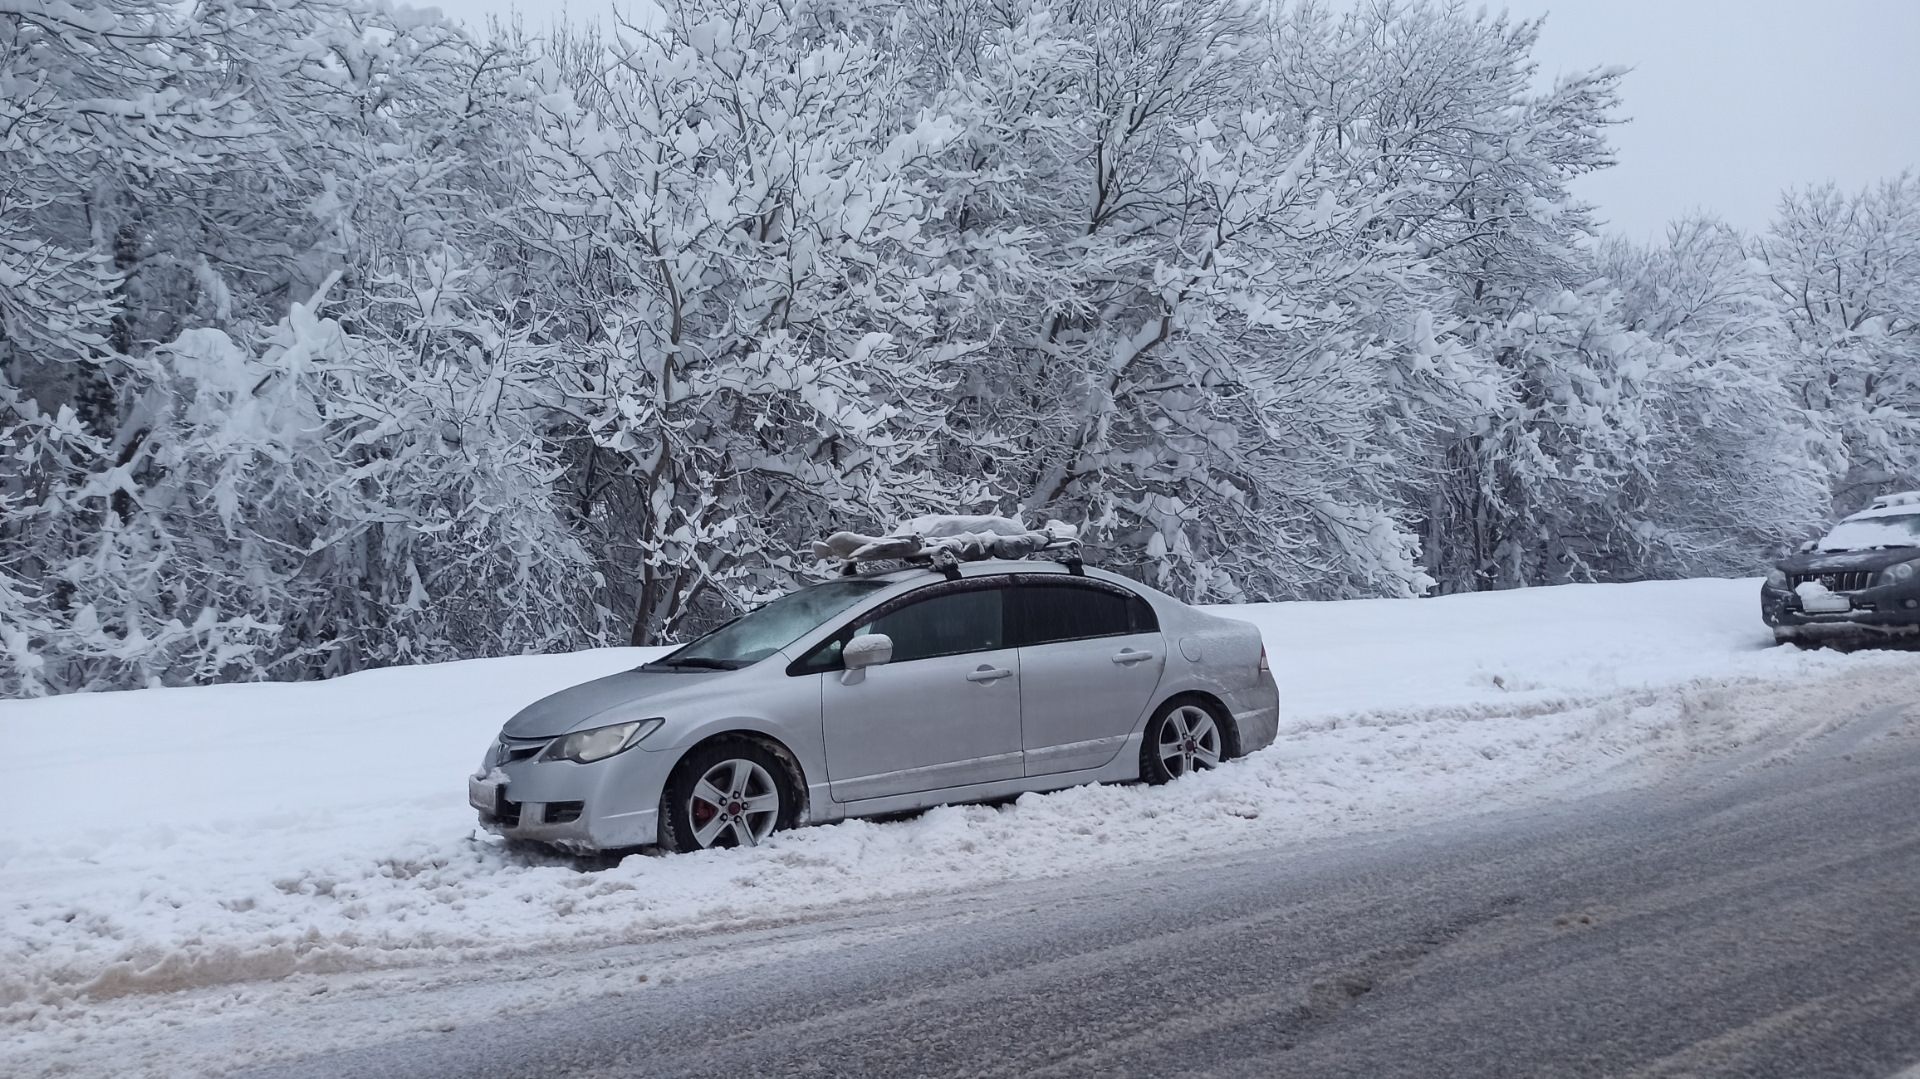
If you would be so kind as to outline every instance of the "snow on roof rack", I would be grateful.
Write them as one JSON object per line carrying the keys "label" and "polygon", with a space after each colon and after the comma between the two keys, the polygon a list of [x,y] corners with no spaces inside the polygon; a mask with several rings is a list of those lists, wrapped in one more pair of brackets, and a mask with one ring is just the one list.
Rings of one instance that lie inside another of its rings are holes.
{"label": "snow on roof rack", "polygon": [[936,515],[922,516],[904,523],[885,536],[873,537],[842,531],[812,544],[812,553],[818,560],[840,560],[843,575],[859,573],[864,563],[893,562],[927,566],[957,580],[960,563],[994,558],[1017,559],[1057,551],[1071,573],[1080,574],[1083,570],[1080,541],[1075,526],[1052,520],[1038,530],[1006,517],[987,515]]}
{"label": "snow on roof rack", "polygon": [[1912,491],[1885,495],[1876,497],[1871,504],[1870,509],[1884,509],[1905,506],[1920,506],[1920,491]]}

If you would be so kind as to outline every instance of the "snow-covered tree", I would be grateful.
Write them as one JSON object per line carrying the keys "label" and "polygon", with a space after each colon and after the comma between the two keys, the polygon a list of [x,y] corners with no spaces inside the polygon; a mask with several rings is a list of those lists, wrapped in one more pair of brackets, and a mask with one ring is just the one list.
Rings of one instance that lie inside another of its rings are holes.
{"label": "snow-covered tree", "polygon": [[955,133],[941,118],[893,112],[899,69],[873,43],[834,29],[811,33],[788,6],[768,0],[700,0],[672,6],[661,29],[624,28],[616,58],[588,53],[589,69],[549,70],[541,86],[532,215],[521,237],[547,257],[550,284],[571,298],[562,340],[569,360],[557,387],[578,437],[592,441],[580,454],[579,499],[608,567],[636,597],[635,639],[667,636],[791,585],[806,541],[850,522],[880,524],[923,509],[979,503],[987,496],[968,451],[977,440],[946,425],[945,402],[972,349],[942,333],[937,311],[952,285],[936,241],[924,236],[933,157]]}
{"label": "snow-covered tree", "polygon": [[[522,371],[547,361],[489,288],[452,245],[471,239],[487,132],[474,123],[474,93],[488,86],[493,55],[438,21],[347,0],[303,5],[22,4],[0,9],[0,72],[8,87],[0,283],[0,553],[1,689],[15,693],[245,677],[298,677],[394,660],[581,643],[600,632],[592,594],[554,586],[591,576],[577,544],[552,513],[544,396],[528,396]],[[485,296],[489,310],[448,295]],[[323,299],[351,321],[325,318]]]}
{"label": "snow-covered tree", "polygon": [[1905,176],[1849,196],[1830,185],[1788,193],[1770,232],[1753,246],[1765,263],[1793,344],[1787,377],[1801,407],[1821,415],[1839,436],[1842,454],[1834,492],[1835,509],[1852,513],[1884,489],[1920,487],[1920,178]]}
{"label": "snow-covered tree", "polygon": [[106,639],[126,625],[119,610],[102,610],[80,593],[88,579],[113,579],[112,591],[152,596],[160,582],[142,576],[139,554],[115,546],[141,513],[133,492],[153,430],[127,386],[151,367],[123,348],[143,309],[125,254],[140,238],[116,213],[142,180],[209,177],[224,146],[246,142],[252,133],[245,104],[201,92],[209,65],[188,21],[169,5],[131,0],[0,4],[0,576],[0,630],[6,645],[0,689],[19,693],[71,687],[63,666],[75,649],[141,651],[152,634],[136,623],[118,642]]}
{"label": "snow-covered tree", "polygon": [[1426,439],[1421,471],[1402,484],[1402,504],[1422,517],[1425,566],[1444,589],[1504,587],[1585,575],[1596,538],[1574,519],[1590,511],[1604,516],[1609,486],[1636,463],[1637,418],[1632,415],[1632,361],[1609,327],[1607,290],[1592,288],[1590,212],[1567,191],[1569,180],[1612,163],[1604,137],[1616,100],[1619,70],[1601,69],[1563,77],[1544,93],[1532,89],[1538,24],[1469,11],[1464,4],[1376,1],[1339,13],[1314,2],[1291,7],[1276,42],[1277,91],[1289,109],[1321,118],[1344,174],[1379,194],[1386,208],[1372,223],[1375,243],[1409,249],[1424,273],[1410,282],[1433,315],[1426,329],[1446,367],[1423,366],[1423,378],[1397,395]]}
{"label": "snow-covered tree", "polygon": [[1445,0],[1270,4],[1223,0],[675,0],[656,26],[472,36],[440,18],[370,0],[177,4],[160,0],[0,0],[0,694],[338,673],[382,663],[686,636],[813,573],[807,541],[933,511],[986,510],[1082,523],[1096,558],[1194,599],[1339,597],[1749,569],[1824,513],[1920,474],[1920,182],[1794,193],[1764,239],[1689,220],[1653,249],[1601,244],[1569,181],[1608,164],[1618,70],[1596,69],[1535,89],[1537,27]]}
{"label": "snow-covered tree", "polygon": [[1191,597],[1405,593],[1424,586],[1412,539],[1390,499],[1397,479],[1418,462],[1395,456],[1394,362],[1411,354],[1407,251],[1373,241],[1382,198],[1321,161],[1328,135],[1317,118],[1270,107],[1270,12],[1237,2],[1162,6],[1120,0],[1090,4],[1032,4],[1016,10],[944,2],[911,7],[906,27],[927,29],[902,47],[920,70],[950,73],[934,102],[962,128],[946,154],[943,230],[962,280],[976,287],[948,324],[983,347],[958,409],[983,427],[1005,432],[1011,453],[999,472],[1004,508],[1082,520],[1105,557]]}
{"label": "snow-covered tree", "polygon": [[1612,570],[1614,576],[1744,575],[1753,572],[1765,553],[1783,552],[1827,518],[1828,479],[1836,448],[1821,416],[1802,407],[1787,385],[1792,348],[1763,267],[1746,256],[1741,236],[1713,219],[1694,217],[1673,224],[1664,245],[1646,251],[1619,242],[1609,246],[1602,266],[1622,292],[1625,328],[1645,335],[1660,351],[1642,380],[1649,445],[1643,485],[1630,494],[1636,505],[1628,523],[1637,544],[1628,561]]}

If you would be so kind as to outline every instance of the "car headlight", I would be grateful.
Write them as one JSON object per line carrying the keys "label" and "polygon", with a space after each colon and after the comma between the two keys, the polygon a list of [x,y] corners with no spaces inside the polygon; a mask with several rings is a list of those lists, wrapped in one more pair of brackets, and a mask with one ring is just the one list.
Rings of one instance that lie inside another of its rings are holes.
{"label": "car headlight", "polygon": [[1885,569],[1881,573],[1882,582],[1886,584],[1895,584],[1904,583],[1912,579],[1920,568],[1920,560],[1914,560],[1894,565]]}
{"label": "car headlight", "polygon": [[590,763],[611,757],[633,746],[665,724],[661,717],[629,721],[571,733],[552,742],[540,758],[541,762],[566,760],[578,763]]}
{"label": "car headlight", "polygon": [[1775,567],[1767,574],[1766,585],[1771,588],[1779,590],[1787,590],[1789,586],[1789,578],[1785,571]]}

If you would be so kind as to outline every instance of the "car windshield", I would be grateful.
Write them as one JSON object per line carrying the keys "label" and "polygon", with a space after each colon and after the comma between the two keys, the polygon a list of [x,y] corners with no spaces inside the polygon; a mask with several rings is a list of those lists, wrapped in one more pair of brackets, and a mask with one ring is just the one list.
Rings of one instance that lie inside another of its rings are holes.
{"label": "car windshield", "polygon": [[771,601],[654,662],[643,665],[643,669],[681,669],[734,670],[767,658],[864,598],[889,586],[887,580],[869,579],[841,579],[808,587]]}
{"label": "car windshield", "polygon": [[1853,551],[1893,547],[1920,547],[1920,512],[1899,514],[1845,521],[1836,526],[1818,545],[1821,551]]}

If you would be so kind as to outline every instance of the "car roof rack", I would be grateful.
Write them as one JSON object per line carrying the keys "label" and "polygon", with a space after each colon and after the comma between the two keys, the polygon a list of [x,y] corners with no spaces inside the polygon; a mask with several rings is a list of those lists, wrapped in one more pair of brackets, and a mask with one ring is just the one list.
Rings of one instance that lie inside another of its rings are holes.
{"label": "car roof rack", "polygon": [[811,544],[813,556],[824,561],[839,561],[842,575],[893,570],[901,565],[928,568],[957,581],[962,562],[1040,557],[1063,563],[1073,575],[1085,575],[1079,531],[1071,525],[1053,520],[1036,529],[1009,518],[985,515],[925,515],[904,523],[885,536],[875,537],[843,531]]}
{"label": "car roof rack", "polygon": [[1890,494],[1876,497],[1869,508],[1875,510],[1909,506],[1920,506],[1920,490]]}

